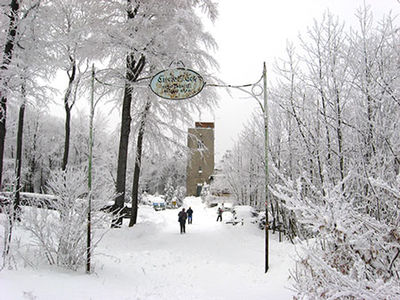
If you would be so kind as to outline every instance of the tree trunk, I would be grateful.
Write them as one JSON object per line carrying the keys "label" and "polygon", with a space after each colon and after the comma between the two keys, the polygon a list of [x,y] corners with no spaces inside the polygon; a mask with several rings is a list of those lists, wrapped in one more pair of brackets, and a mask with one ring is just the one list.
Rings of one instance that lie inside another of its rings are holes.
{"label": "tree trunk", "polygon": [[[145,65],[145,58],[142,54],[138,62],[135,61],[133,52],[132,52],[126,56],[126,74],[125,78],[126,80],[125,84],[122,108],[121,127],[117,167],[116,190],[116,196],[113,207],[113,218],[111,226],[113,228],[118,228],[122,226],[123,217],[120,213],[124,205],[126,185],[126,174],[128,151],[131,117],[130,112],[132,99],[131,84],[137,80]],[[138,14],[139,4],[137,4],[135,8],[132,9],[131,4],[132,0],[127,0],[127,19],[132,19]]]}
{"label": "tree trunk", "polygon": [[[15,39],[17,32],[17,14],[19,10],[19,0],[12,0],[10,4],[11,10],[9,16],[10,19],[6,42],[3,54],[3,59],[1,68],[3,71],[7,70],[8,66],[11,62],[15,43]],[[2,189],[2,180],[3,164],[5,144],[6,128],[6,121],[7,99],[7,95],[0,92],[0,192]],[[5,84],[7,84],[7,80],[0,78]]]}
{"label": "tree trunk", "polygon": [[142,155],[142,144],[144,135],[146,120],[147,115],[151,106],[150,100],[148,100],[142,114],[142,118],[140,124],[137,141],[136,155],[135,164],[134,175],[132,189],[132,201],[131,216],[130,220],[129,227],[131,227],[136,224],[137,220],[138,206],[138,200],[139,182],[141,165]]}
{"label": "tree trunk", "polygon": [[[324,74],[323,70],[322,55],[322,54],[319,49],[318,51],[318,58],[319,84],[318,89],[321,97],[321,101],[322,109],[321,113],[323,117],[323,120],[325,128],[327,153],[326,157],[327,167],[330,171],[332,167],[331,156],[332,149],[331,144],[331,138],[330,134],[328,118],[327,113],[327,100],[323,87]],[[320,178],[322,186],[323,186],[323,177],[320,171]],[[333,183],[335,182],[334,177],[333,175],[331,180]],[[318,45],[318,49],[321,47]],[[319,109],[319,103],[317,108]],[[323,192],[325,196],[325,191],[323,191]]]}
{"label": "tree trunk", "polygon": [[130,113],[131,103],[132,97],[129,88],[128,83],[126,83],[125,86],[122,111],[122,116],[119,147],[118,156],[117,168],[116,189],[116,195],[113,211],[115,213],[112,225],[112,227],[120,227],[122,224],[122,217],[115,214],[124,207],[126,176],[126,169],[127,163],[128,147],[131,119]]}
{"label": "tree trunk", "polygon": [[15,166],[16,176],[15,196],[14,203],[14,218],[17,213],[19,209],[20,203],[21,178],[22,155],[23,133],[24,121],[25,107],[25,103],[23,103],[20,107],[19,111],[18,128],[17,134],[16,157],[16,162]]}
{"label": "tree trunk", "polygon": [[[336,131],[338,143],[338,148],[339,168],[339,172],[341,183],[341,187],[343,193],[345,188],[344,181],[345,176],[344,165],[343,141],[342,124],[343,122],[342,117],[341,102],[340,93],[338,89],[335,90],[336,96],[336,112],[337,118]],[[336,83],[335,81],[335,85],[336,87]]]}
{"label": "tree trunk", "polygon": [[125,196],[126,178],[126,174],[128,151],[129,138],[131,121],[131,114],[130,114],[132,98],[131,84],[137,80],[145,65],[145,57],[142,55],[137,63],[134,59],[133,54],[127,56],[127,68],[126,79],[127,81],[125,85],[123,102],[122,107],[122,114],[120,138],[118,157],[116,185],[116,196],[113,209],[114,216],[111,227],[116,228],[120,227],[122,224],[122,217],[119,212],[123,208]]}
{"label": "tree trunk", "polygon": [[68,73],[69,80],[68,87],[65,94],[64,99],[64,106],[66,114],[65,125],[65,130],[64,151],[62,163],[62,170],[65,171],[67,166],[69,154],[70,140],[70,127],[71,115],[71,111],[73,104],[70,103],[70,100],[75,79],[76,75],[76,64],[75,60],[71,58],[72,67],[71,69],[71,73]]}
{"label": "tree trunk", "polygon": [[29,169],[27,181],[27,187],[26,191],[29,192],[35,192],[38,190],[36,189],[35,188],[36,184],[35,183],[35,175],[37,171],[38,162],[37,161],[37,150],[38,128],[39,124],[38,121],[36,121],[33,135],[32,140],[32,152],[29,156],[28,161]]}
{"label": "tree trunk", "polygon": [[62,170],[65,172],[68,161],[69,154],[70,140],[70,126],[71,114],[71,110],[66,104],[65,109],[66,114],[65,125],[65,134],[64,147],[64,151],[62,165]]}
{"label": "tree trunk", "polygon": [[317,140],[315,147],[317,161],[318,171],[320,182],[322,194],[324,197],[326,194],[326,190],[325,192],[324,184],[323,165],[320,151],[319,146],[321,143],[321,139],[322,139],[321,135],[321,131],[319,113],[320,106],[318,97],[317,99],[316,112],[317,117],[316,120],[316,124],[317,128],[316,129],[316,142]]}

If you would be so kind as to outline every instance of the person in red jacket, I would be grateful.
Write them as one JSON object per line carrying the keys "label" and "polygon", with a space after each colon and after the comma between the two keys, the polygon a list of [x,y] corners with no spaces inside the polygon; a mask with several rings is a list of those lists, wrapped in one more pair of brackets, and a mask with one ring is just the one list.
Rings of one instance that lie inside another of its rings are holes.
{"label": "person in red jacket", "polygon": [[182,209],[178,214],[178,221],[180,224],[180,234],[185,233],[185,226],[187,217],[187,213],[186,213],[184,208],[182,208]]}

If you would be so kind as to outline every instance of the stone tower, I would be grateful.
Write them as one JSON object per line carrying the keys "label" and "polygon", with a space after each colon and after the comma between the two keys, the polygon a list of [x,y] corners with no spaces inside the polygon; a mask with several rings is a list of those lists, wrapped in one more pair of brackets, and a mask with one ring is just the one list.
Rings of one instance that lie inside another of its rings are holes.
{"label": "stone tower", "polygon": [[188,128],[188,146],[190,150],[188,158],[186,185],[186,192],[188,196],[199,196],[204,183],[209,183],[210,177],[214,170],[214,122],[195,122],[195,128]]}

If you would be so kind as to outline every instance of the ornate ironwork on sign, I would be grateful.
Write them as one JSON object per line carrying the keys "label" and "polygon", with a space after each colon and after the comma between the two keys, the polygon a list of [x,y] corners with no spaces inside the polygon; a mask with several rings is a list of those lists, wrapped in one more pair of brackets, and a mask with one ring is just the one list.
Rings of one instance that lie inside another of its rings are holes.
{"label": "ornate ironwork on sign", "polygon": [[183,68],[177,68],[173,69],[164,70],[156,74],[152,79],[150,85],[151,90],[160,97],[167,99],[176,100],[181,100],[193,97],[202,91],[205,84],[204,80],[201,75],[194,71],[189,69]]}

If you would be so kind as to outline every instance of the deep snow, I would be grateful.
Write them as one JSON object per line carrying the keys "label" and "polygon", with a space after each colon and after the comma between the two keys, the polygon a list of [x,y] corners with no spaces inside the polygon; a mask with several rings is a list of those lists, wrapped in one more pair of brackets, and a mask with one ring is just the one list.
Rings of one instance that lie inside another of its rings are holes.
{"label": "deep snow", "polygon": [[[30,267],[20,267],[16,270],[1,270],[0,275],[0,300],[29,299],[91,299],[95,300],[108,299],[235,299],[292,299],[294,294],[290,289],[289,268],[293,266],[294,247],[288,242],[277,243],[277,235],[270,234],[270,268],[267,274],[264,273],[264,232],[252,224],[238,225],[234,226],[216,221],[216,208],[206,208],[199,198],[190,197],[185,199],[185,208],[191,206],[193,210],[193,224],[186,225],[186,234],[179,234],[178,210],[155,211],[151,206],[140,206],[138,224],[131,228],[125,227],[109,231],[102,240],[95,252],[93,274],[88,275],[83,272],[72,272],[49,266],[39,266],[35,270]],[[224,213],[224,220],[229,219],[229,213]]]}

